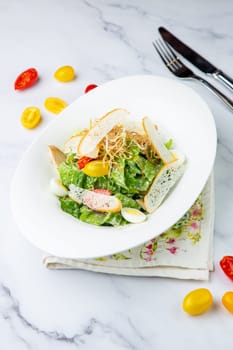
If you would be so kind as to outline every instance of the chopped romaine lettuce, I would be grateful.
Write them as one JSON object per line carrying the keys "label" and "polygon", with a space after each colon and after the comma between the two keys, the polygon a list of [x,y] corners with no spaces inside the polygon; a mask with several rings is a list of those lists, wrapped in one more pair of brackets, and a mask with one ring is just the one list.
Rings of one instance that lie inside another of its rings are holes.
{"label": "chopped romaine lettuce", "polygon": [[[140,194],[142,194],[148,190],[154,178],[159,171],[163,163],[159,162],[153,163],[146,159],[144,155],[139,154],[139,149],[137,145],[134,144],[130,146],[133,151],[134,157],[130,159],[118,158],[109,176],[90,177],[77,167],[75,158],[70,156],[67,160],[60,165],[58,170],[63,184],[67,187],[72,184],[88,190],[99,189],[109,189],[121,202],[123,207],[127,207],[140,209],[140,205],[132,197],[140,198]],[[121,212],[113,213],[101,213],[90,209],[86,206],[82,204],[80,205],[68,197],[62,197],[60,200],[62,210],[85,222],[96,225],[106,225],[117,226],[127,224],[127,221],[122,217]]]}
{"label": "chopped romaine lettuce", "polygon": [[80,213],[79,218],[80,220],[90,224],[93,224],[99,226],[104,224],[105,220],[106,214],[97,212],[90,209],[87,206],[83,205],[82,206],[80,209]]}
{"label": "chopped romaine lettuce", "polygon": [[60,197],[59,199],[60,201],[61,209],[66,212],[72,215],[77,218],[79,218],[79,213],[80,205],[71,199],[72,198],[66,197]]}
{"label": "chopped romaine lettuce", "polygon": [[132,157],[133,160],[136,156],[138,156],[141,150],[139,146],[132,140],[128,146],[128,149]]}
{"label": "chopped romaine lettuce", "polygon": [[116,163],[112,169],[111,172],[110,176],[113,182],[118,186],[126,190],[127,191],[128,189],[125,182],[125,162],[126,162],[124,158],[120,158],[118,159],[117,159]]}
{"label": "chopped romaine lettuce", "polygon": [[60,176],[62,182],[64,186],[68,187],[71,184],[78,185],[76,186],[83,187],[84,177],[85,179],[85,174],[81,171],[79,170],[75,164],[69,164],[65,162],[64,162],[59,165],[58,169]]}
{"label": "chopped romaine lettuce", "polygon": [[126,161],[125,174],[125,181],[128,188],[128,192],[130,193],[139,194],[148,190],[154,178],[157,174],[159,170],[161,167],[160,163],[156,164],[154,164],[150,162],[142,156],[140,155],[134,160],[136,161],[132,161],[130,160]]}
{"label": "chopped romaine lettuce", "polygon": [[103,225],[112,226],[118,226],[122,225],[127,224],[127,222],[122,216],[120,212],[114,213],[102,213],[94,211],[88,208],[87,206],[83,205],[79,205],[68,197],[62,198],[60,198],[61,205],[61,209],[66,212],[70,214],[84,222],[95,225],[99,226]]}
{"label": "chopped romaine lettuce", "polygon": [[121,193],[116,193],[115,196],[121,201],[122,205],[122,207],[126,207],[140,209],[141,207],[136,200],[133,199],[129,197],[128,196]]}

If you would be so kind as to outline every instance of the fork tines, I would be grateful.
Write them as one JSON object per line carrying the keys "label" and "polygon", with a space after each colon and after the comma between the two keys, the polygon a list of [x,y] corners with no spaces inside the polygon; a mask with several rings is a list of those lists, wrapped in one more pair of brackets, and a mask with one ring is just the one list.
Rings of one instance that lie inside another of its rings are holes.
{"label": "fork tines", "polygon": [[191,79],[199,82],[214,93],[220,99],[224,102],[231,111],[233,110],[233,101],[229,98],[227,96],[206,80],[200,76],[196,75],[189,67],[184,64],[182,60],[178,57],[166,42],[161,39],[159,39],[152,43],[155,49],[166,66],[170,71],[173,74],[177,77],[184,79]]}
{"label": "fork tines", "polygon": [[179,57],[175,55],[175,54],[168,45],[168,44],[161,39],[159,39],[152,43],[155,49],[161,58],[162,60],[169,69],[173,71],[173,68],[176,69],[180,67]]}

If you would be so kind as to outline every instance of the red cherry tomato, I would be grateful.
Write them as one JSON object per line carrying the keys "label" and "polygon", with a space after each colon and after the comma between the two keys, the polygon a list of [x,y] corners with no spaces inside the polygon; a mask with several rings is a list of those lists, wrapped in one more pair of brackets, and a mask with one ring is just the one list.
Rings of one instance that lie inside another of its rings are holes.
{"label": "red cherry tomato", "polygon": [[106,189],[94,189],[93,192],[99,193],[105,195],[109,195],[110,197],[112,193],[110,193],[112,192]]}
{"label": "red cherry tomato", "polygon": [[81,158],[77,161],[77,165],[80,170],[84,168],[86,164],[92,160],[92,158],[86,157],[85,156]]}
{"label": "red cherry tomato", "polygon": [[16,90],[22,90],[30,87],[35,84],[38,79],[38,73],[36,69],[34,68],[30,68],[20,74],[17,78],[14,84],[15,91]]}
{"label": "red cherry tomato", "polygon": [[91,84],[86,87],[84,92],[87,93],[91,90],[97,87],[97,85],[95,84]]}
{"label": "red cherry tomato", "polygon": [[225,274],[233,281],[233,256],[225,256],[221,259],[220,264],[220,265]]}

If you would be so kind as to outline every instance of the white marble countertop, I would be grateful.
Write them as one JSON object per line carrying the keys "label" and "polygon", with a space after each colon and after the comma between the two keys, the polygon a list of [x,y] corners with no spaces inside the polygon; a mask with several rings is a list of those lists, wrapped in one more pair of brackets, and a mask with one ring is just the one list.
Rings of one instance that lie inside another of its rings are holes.
{"label": "white marble countertop", "polygon": [[[43,100],[49,96],[59,96],[70,103],[81,95],[86,85],[90,83],[100,84],[108,80],[127,75],[140,74],[155,74],[171,77],[152,48],[151,41],[158,36],[157,27],[163,24],[233,77],[232,59],[233,53],[233,5],[231,0],[180,1],[86,0],[30,1],[0,0],[1,73],[0,84],[1,126],[0,131],[0,186],[1,192],[0,211],[1,215],[0,246],[0,350],[20,350],[125,349],[137,350],[178,348],[201,349],[233,349],[232,315],[221,306],[221,297],[225,291],[233,289],[233,284],[221,273],[218,263],[222,256],[233,254],[232,214],[233,192],[233,115],[218,100],[202,87],[193,83],[187,83],[202,95],[212,109],[218,130],[218,149],[215,167],[216,191],[216,215],[214,249],[215,271],[208,282],[183,281],[157,278],[140,278],[105,275],[81,271],[48,271],[42,265],[43,253],[27,242],[21,235],[12,217],[9,201],[10,183],[17,164],[26,149],[40,132],[55,118],[43,108]],[[212,291],[215,301],[214,309],[199,317],[190,317],[181,311],[181,303],[185,294],[193,288],[206,287]],[[42,78],[39,85],[22,93],[15,93],[13,83],[18,73],[31,66],[37,67]],[[37,129],[29,131],[20,126],[20,116],[23,109],[30,105],[40,106],[43,114],[43,122]],[[53,79],[53,73],[58,66],[72,64],[78,73],[78,80],[64,86]]]}

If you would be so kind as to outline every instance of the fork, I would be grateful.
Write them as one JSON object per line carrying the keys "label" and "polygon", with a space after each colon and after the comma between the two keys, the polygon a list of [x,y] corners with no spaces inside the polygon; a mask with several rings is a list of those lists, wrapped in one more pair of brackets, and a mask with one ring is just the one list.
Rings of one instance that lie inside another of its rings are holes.
{"label": "fork", "polygon": [[221,101],[225,103],[230,110],[233,111],[233,101],[225,95],[219,90],[202,77],[197,75],[185,65],[169,46],[162,39],[158,39],[158,40],[152,43],[155,49],[168,69],[176,76],[180,78],[195,80],[201,83],[218,97]]}

